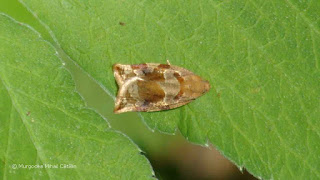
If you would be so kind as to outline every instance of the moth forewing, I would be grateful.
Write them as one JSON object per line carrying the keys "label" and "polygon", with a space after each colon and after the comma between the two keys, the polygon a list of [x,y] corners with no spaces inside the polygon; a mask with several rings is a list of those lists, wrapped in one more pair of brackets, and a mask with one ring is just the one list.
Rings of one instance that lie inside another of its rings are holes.
{"label": "moth forewing", "polygon": [[127,65],[119,64],[115,64],[113,67],[114,75],[119,88],[115,104],[114,112],[119,113],[131,111],[144,111],[148,112],[166,110],[176,108],[186,104],[197,98],[207,92],[210,88],[209,82],[202,79],[200,76],[196,75],[190,71],[180,67],[167,64],[148,63],[148,64]]}

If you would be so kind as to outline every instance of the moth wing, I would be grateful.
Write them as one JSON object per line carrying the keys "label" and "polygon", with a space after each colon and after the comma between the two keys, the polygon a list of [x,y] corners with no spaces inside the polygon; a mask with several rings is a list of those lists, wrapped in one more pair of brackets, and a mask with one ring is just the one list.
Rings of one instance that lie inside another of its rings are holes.
{"label": "moth wing", "polygon": [[[166,110],[179,107],[189,103],[210,89],[210,85],[192,72],[186,69],[180,67],[167,64],[148,63],[146,64],[129,65],[115,64],[113,68],[115,78],[119,87],[118,95],[117,95],[114,112],[119,113],[133,111],[143,111],[148,112]],[[169,87],[167,83],[171,76],[162,76],[163,71],[177,79],[180,84],[180,90],[178,94],[174,96],[175,102],[168,101],[167,95],[169,91],[164,87]],[[134,88],[130,88],[139,81],[140,83]],[[199,86],[198,88],[192,87],[195,85]],[[163,101],[156,100],[158,99],[163,99]],[[142,89],[135,90],[140,87]],[[162,90],[166,93],[161,93]]]}
{"label": "moth wing", "polygon": [[157,110],[153,110],[153,111],[157,111],[164,110],[174,109],[187,104],[191,102],[192,101],[194,100],[188,100],[186,101],[182,101],[175,103],[169,104],[165,106],[164,107],[166,108],[161,107]]}
{"label": "moth wing", "polygon": [[119,87],[121,88],[121,87],[127,79],[131,78],[132,77],[136,76],[135,72],[134,74],[132,67],[131,69],[131,65],[115,64],[114,63],[113,68],[114,76]]}
{"label": "moth wing", "polygon": [[137,106],[136,108],[135,100],[134,98],[117,96],[117,98],[115,104],[114,113],[120,113],[134,111],[138,111]]}
{"label": "moth wing", "polygon": [[141,111],[150,112],[156,111],[167,110],[177,108],[186,104],[190,103],[193,100],[186,100],[188,101],[183,101],[175,103],[163,105],[161,106],[154,106],[154,104],[144,105],[140,107],[142,108],[137,108],[137,111]]}
{"label": "moth wing", "polygon": [[170,70],[169,69],[172,71],[179,72],[181,76],[189,75],[193,75],[194,73],[184,68],[178,66],[166,64],[152,63],[147,63],[147,67],[148,66],[152,68],[157,68]]}
{"label": "moth wing", "polygon": [[[132,98],[125,98],[125,100],[120,98],[118,103],[117,101],[116,104],[114,111],[115,113],[119,113],[135,111],[144,112],[149,112],[167,110],[177,108],[184,105],[189,103],[194,100],[188,100],[170,104],[166,104],[158,106],[156,104],[152,103],[144,103],[138,106],[137,107],[135,103],[130,103],[131,100],[135,100]],[[127,103],[122,103],[125,101]]]}

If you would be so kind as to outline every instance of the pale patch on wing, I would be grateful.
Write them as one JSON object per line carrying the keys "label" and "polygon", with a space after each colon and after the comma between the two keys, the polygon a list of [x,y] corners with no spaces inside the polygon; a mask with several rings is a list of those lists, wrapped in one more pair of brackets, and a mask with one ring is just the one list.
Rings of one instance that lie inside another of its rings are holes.
{"label": "pale patch on wing", "polygon": [[159,82],[160,85],[163,90],[164,90],[165,94],[164,102],[168,105],[172,104],[175,102],[174,97],[178,94],[180,90],[180,86],[179,82],[175,77],[173,74],[174,74],[174,71],[170,70],[167,70],[164,72],[165,82]]}

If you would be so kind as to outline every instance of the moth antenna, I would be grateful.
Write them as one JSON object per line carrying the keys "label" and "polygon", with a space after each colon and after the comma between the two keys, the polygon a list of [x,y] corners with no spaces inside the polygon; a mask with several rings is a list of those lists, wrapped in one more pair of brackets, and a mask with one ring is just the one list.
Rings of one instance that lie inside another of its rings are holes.
{"label": "moth antenna", "polygon": [[168,59],[166,60],[168,65],[171,65],[170,61]]}

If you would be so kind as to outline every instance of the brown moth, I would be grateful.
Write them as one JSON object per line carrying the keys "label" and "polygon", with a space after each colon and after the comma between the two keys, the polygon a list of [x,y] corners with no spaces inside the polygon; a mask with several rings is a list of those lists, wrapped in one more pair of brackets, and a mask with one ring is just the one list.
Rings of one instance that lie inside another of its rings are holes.
{"label": "brown moth", "polygon": [[114,113],[121,113],[131,111],[144,111],[148,112],[166,110],[176,108],[186,104],[197,98],[207,92],[210,88],[209,82],[204,80],[190,71],[180,67],[167,64],[161,64],[151,63],[132,65],[114,64],[113,67],[114,75],[119,88],[115,104]]}

